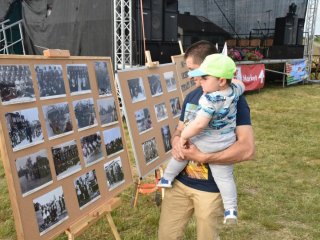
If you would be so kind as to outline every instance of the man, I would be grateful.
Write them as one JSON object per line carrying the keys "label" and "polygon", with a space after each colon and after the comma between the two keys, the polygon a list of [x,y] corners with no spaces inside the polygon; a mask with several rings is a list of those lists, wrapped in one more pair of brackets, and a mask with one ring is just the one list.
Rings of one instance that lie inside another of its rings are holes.
{"label": "man", "polygon": [[[179,142],[181,132],[184,126],[184,120],[188,120],[190,115],[194,114],[195,105],[198,105],[198,101],[203,92],[200,86],[200,78],[194,78],[197,88],[188,94],[185,99],[183,105],[179,123],[171,139],[173,148],[172,153],[174,158],[181,161],[185,160],[189,161],[188,165],[179,175],[174,182],[173,188],[166,190],[162,205],[159,226],[159,240],[177,240],[183,238],[185,228],[192,215],[196,218],[197,240],[215,240],[219,239],[219,227],[223,218],[223,209],[222,200],[217,186],[213,178],[207,163],[222,164],[231,164],[247,160],[252,159],[255,151],[253,132],[250,119],[250,113],[249,108],[244,97],[240,97],[237,107],[237,124],[236,131],[237,141],[227,149],[223,151],[215,153],[201,153],[193,144],[187,149],[181,149]],[[206,56],[217,52],[215,46],[209,42],[205,41],[200,41],[187,48],[185,55],[186,66],[191,70],[198,68]]]}

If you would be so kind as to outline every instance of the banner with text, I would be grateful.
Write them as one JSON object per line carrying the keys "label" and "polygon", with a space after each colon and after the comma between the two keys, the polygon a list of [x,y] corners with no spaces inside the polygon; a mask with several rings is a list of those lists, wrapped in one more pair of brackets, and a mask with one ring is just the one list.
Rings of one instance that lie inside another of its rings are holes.
{"label": "banner with text", "polygon": [[298,60],[291,60],[286,63],[287,82],[287,85],[289,85],[297,83],[303,81],[307,79],[308,75],[306,71],[306,60],[304,59],[300,59]]}
{"label": "banner with text", "polygon": [[263,88],[265,80],[265,65],[263,64],[254,64],[252,65],[237,65],[236,76],[237,79],[242,80],[245,85],[245,91],[248,91],[255,90]]}

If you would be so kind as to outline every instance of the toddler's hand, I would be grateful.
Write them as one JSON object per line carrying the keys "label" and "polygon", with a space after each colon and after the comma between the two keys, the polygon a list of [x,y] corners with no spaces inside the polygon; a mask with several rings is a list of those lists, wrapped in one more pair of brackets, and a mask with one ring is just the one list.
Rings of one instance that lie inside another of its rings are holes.
{"label": "toddler's hand", "polygon": [[189,143],[188,145],[188,139],[185,139],[181,137],[180,140],[180,147],[184,149],[188,148]]}

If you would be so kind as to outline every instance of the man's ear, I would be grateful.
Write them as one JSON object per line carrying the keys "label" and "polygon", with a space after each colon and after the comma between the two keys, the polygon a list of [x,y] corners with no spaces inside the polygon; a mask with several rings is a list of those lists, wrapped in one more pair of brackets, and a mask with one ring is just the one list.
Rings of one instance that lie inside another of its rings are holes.
{"label": "man's ear", "polygon": [[226,85],[227,83],[227,79],[225,78],[220,78],[219,81],[219,86],[222,87]]}

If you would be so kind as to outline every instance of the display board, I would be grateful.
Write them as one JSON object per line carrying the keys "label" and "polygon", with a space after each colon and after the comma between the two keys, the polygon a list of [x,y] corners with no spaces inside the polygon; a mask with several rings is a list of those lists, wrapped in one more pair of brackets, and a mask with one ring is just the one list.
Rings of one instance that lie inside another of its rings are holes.
{"label": "display board", "polygon": [[187,67],[184,58],[184,54],[180,55],[171,56],[172,62],[175,63],[178,79],[178,85],[180,86],[180,90],[182,95],[183,100],[185,98],[187,94],[196,88],[195,83],[193,79],[188,77],[188,73],[189,69]]}
{"label": "display board", "polygon": [[1,157],[3,161],[15,220],[18,239],[32,240],[45,239],[52,239],[72,225],[117,195],[133,182],[115,86],[111,59],[107,57],[88,57],[46,58],[42,56],[24,56],[6,55],[0,57],[0,75],[1,97],[0,109],[1,131]]}
{"label": "display board", "polygon": [[172,146],[170,141],[171,135],[178,123],[182,104],[182,99],[177,80],[175,64],[164,64],[154,68],[142,67],[119,71],[117,79],[124,109],[126,116],[128,127],[138,171],[140,178],[144,177],[153,170],[170,158]]}

